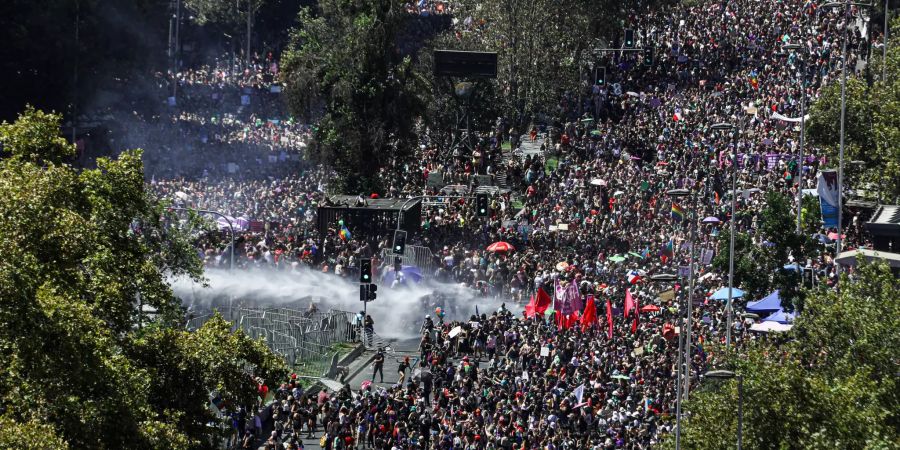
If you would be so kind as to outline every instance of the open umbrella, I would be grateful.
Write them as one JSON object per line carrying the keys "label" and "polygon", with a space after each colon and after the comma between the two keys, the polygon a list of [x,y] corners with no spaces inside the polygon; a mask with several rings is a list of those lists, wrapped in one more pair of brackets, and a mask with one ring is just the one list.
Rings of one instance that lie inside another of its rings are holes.
{"label": "open umbrella", "polygon": [[661,311],[659,307],[655,305],[646,305],[640,308],[641,313],[642,312],[656,312]]}
{"label": "open umbrella", "polygon": [[556,270],[561,271],[565,271],[567,268],[568,270],[569,265],[567,262],[563,261],[560,261],[556,266]]}
{"label": "open umbrella", "polygon": [[702,222],[705,223],[719,223],[720,221],[718,218],[711,216],[704,218]]}
{"label": "open umbrella", "polygon": [[616,374],[611,377],[613,379],[625,380],[629,380],[630,379],[628,376],[620,374]]}
{"label": "open umbrella", "polygon": [[[710,298],[714,300],[728,300],[728,287],[724,287],[719,289],[712,294]],[[732,299],[744,297],[745,292],[737,288],[732,288]]]}
{"label": "open umbrella", "polygon": [[[417,283],[421,281],[423,277],[420,268],[413,266],[401,266],[400,272],[404,279]],[[384,273],[382,277],[382,283],[389,285],[395,280],[396,274],[394,270],[391,270]]]}
{"label": "open umbrella", "polygon": [[487,247],[487,251],[498,253],[496,252],[508,252],[516,250],[514,246],[504,241],[499,241],[492,244]]}
{"label": "open umbrella", "polygon": [[629,252],[628,254],[635,257],[642,258],[642,255],[639,254],[635,252]]}
{"label": "open umbrella", "polygon": [[592,185],[597,186],[606,186],[607,184],[608,183],[604,180],[599,178],[595,178],[590,181],[591,186]]}
{"label": "open umbrella", "polygon": [[611,257],[610,256],[609,260],[615,262],[621,262],[626,260],[626,258],[624,256],[620,255],[616,255]]}
{"label": "open umbrella", "polygon": [[594,137],[599,137],[601,136],[601,132],[598,130],[594,130],[590,132],[590,135]]}
{"label": "open umbrella", "polygon": [[620,190],[618,190],[613,193],[614,198],[624,194],[624,192]]}

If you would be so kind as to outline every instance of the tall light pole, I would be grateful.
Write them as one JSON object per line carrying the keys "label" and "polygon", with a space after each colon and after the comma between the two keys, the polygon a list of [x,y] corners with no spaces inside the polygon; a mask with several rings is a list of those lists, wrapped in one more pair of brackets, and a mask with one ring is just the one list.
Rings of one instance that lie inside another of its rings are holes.
{"label": "tall light pole", "polygon": [[694,281],[695,250],[694,246],[695,239],[697,216],[697,195],[692,193],[687,189],[673,189],[666,192],[669,196],[677,198],[683,198],[693,195],[694,200],[690,217],[691,222],[690,237],[689,278],[689,288],[688,299],[685,311],[684,341],[683,358],[684,358],[683,391],[682,398],[687,399],[689,395],[690,385],[691,361],[691,344],[692,316],[692,308],[695,280]]}
{"label": "tall light pole", "polygon": [[737,440],[737,449],[741,450],[742,448],[743,403],[743,376],[727,370],[713,370],[705,373],[705,377],[715,379],[731,379],[736,377],[738,381],[738,400],[737,411],[738,417]]}
{"label": "tall light pole", "polygon": [[882,82],[886,83],[887,79],[886,77],[887,55],[888,44],[889,24],[890,11],[889,8],[889,0],[885,0],[884,9],[885,18],[884,19],[883,49],[882,68]]}
{"label": "tall light pole", "polygon": [[[728,295],[726,307],[726,351],[730,351],[731,345],[733,314],[733,284],[734,264],[736,224],[736,199],[737,195],[736,188],[737,158],[737,143],[735,143],[734,153],[732,160],[731,187],[731,214],[730,221],[729,263],[728,286]],[[734,125],[727,123],[718,123],[711,126],[711,129],[718,131],[733,131]]]}
{"label": "tall light pole", "polygon": [[[800,120],[801,130],[798,154],[797,202],[797,209],[796,230],[797,234],[801,234],[801,226],[803,178],[803,167],[805,132],[805,112],[806,94],[805,83],[806,71],[805,60],[798,52],[799,64],[801,68],[801,75],[798,80],[799,87],[801,91],[800,106]],[[801,45],[797,44],[784,44],[783,49],[789,51],[795,51],[801,49]]]}
{"label": "tall light pole", "polygon": [[[849,21],[850,9],[851,6],[867,7],[873,6],[870,4],[847,1],[848,2],[831,2],[821,5],[821,8],[832,7],[843,7],[844,14],[846,18],[842,47],[841,82],[841,101],[840,124],[839,159],[838,180],[837,233],[835,259],[841,252],[843,240],[842,233],[843,182],[845,137],[846,99],[847,65],[847,46],[850,25]],[[836,275],[840,275],[840,263],[835,266]]]}
{"label": "tall light pole", "polygon": [[[683,341],[682,336],[683,332],[678,335],[679,343],[679,349],[677,359],[676,372],[676,432],[676,450],[680,450],[681,413],[682,393],[682,387],[681,378],[683,373],[681,360],[682,354],[682,345]],[[660,283],[673,282],[677,281],[678,277],[673,274],[655,274],[650,277],[651,281]]]}

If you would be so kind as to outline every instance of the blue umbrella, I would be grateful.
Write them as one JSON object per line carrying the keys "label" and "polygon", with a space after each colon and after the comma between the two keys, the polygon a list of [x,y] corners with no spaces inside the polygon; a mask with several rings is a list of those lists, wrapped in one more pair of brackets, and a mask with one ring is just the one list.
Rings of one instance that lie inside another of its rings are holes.
{"label": "blue umbrella", "polygon": [[[724,287],[714,292],[710,298],[714,300],[728,300],[728,287]],[[740,298],[744,296],[745,292],[737,288],[732,288],[732,298]]]}
{"label": "blue umbrella", "polygon": [[[402,266],[400,271],[404,279],[416,283],[420,282],[422,280],[423,276],[420,269],[414,266]],[[384,273],[382,277],[382,283],[390,285],[394,282],[396,275],[394,270],[391,270]]]}

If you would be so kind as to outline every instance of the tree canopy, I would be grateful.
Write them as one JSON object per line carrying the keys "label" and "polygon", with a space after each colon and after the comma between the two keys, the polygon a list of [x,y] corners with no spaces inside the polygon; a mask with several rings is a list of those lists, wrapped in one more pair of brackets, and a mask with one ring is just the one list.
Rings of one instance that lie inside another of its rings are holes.
{"label": "tree canopy", "polygon": [[[756,341],[727,358],[722,347],[709,346],[712,367],[728,369],[743,376],[743,444],[746,449],[798,448],[884,449],[895,448],[900,440],[900,418],[896,406],[900,400],[900,387],[896,376],[900,344],[900,301],[896,295],[900,282],[884,262],[866,264],[859,260],[859,267],[849,276],[843,274],[840,290],[824,289],[810,293],[792,331],[787,336]],[[686,404],[687,417],[682,435],[682,446],[694,449],[717,449],[733,447],[737,434],[738,382],[707,379]],[[673,447],[675,436],[670,436],[668,447]]]}
{"label": "tree canopy", "polygon": [[411,57],[402,53],[398,46],[398,34],[408,17],[403,11],[405,2],[397,0],[381,0],[362,2],[322,0],[316,8],[306,7],[298,14],[298,26],[292,33],[290,46],[283,55],[283,75],[287,83],[289,104],[295,115],[309,118],[318,117],[312,154],[317,160],[329,162],[340,176],[335,189],[344,192],[376,192],[382,189],[377,175],[380,169],[410,156],[412,147],[417,144],[413,131],[413,125],[422,108],[416,89]]}
{"label": "tree canopy", "polygon": [[[256,394],[254,375],[269,379],[283,375],[284,365],[260,343],[232,330],[221,318],[214,319],[194,334],[180,329],[183,313],[167,282],[165,276],[188,276],[200,281],[203,268],[185,233],[167,225],[170,212],[145,192],[140,150],[128,151],[115,160],[98,159],[97,169],[78,171],[63,162],[74,153],[74,147],[58,137],[60,116],[28,108],[15,123],[0,124],[0,142],[10,156],[0,161],[0,251],[4,256],[0,261],[0,422],[0,448],[46,448],[46,442],[59,442],[53,448],[212,448],[215,431],[205,425],[213,418],[207,406],[212,391],[241,405]],[[148,326],[140,312],[139,301],[156,309],[160,317]]]}
{"label": "tree canopy", "polygon": [[[886,61],[880,61],[881,52],[876,52],[878,59],[871,72],[881,73],[882,64],[886,64],[887,79],[868,84],[864,79],[848,76],[846,88],[845,153],[845,176],[856,177],[862,182],[857,185],[862,187],[884,202],[897,202],[900,198],[900,80],[897,76],[900,71],[900,37],[900,19],[895,19],[891,25],[891,37]],[[835,79],[823,89],[821,96],[812,106],[807,127],[811,143],[824,145],[829,149],[832,164],[836,166],[840,135],[841,88],[839,79]],[[849,161],[862,161],[861,167],[850,166]]]}

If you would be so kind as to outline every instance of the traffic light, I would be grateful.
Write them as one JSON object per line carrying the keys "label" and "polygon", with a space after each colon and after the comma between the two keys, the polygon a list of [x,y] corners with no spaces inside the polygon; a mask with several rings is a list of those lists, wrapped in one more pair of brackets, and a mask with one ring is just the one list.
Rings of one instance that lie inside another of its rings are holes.
{"label": "traffic light", "polygon": [[372,263],[370,258],[360,259],[360,283],[372,283]]}
{"label": "traffic light", "polygon": [[375,300],[377,297],[377,285],[373,284],[360,284],[360,301],[366,302]]}
{"label": "traffic light", "polygon": [[487,194],[476,194],[476,206],[477,216],[484,217],[488,216],[489,209],[488,198]]}
{"label": "traffic light", "polygon": [[395,230],[393,243],[393,247],[392,252],[397,255],[402,255],[405,253],[406,239],[406,231],[400,230]]}
{"label": "traffic light", "polygon": [[634,30],[632,29],[626,29],[625,32],[624,48],[634,48],[635,44],[634,37]]}
{"label": "traffic light", "polygon": [[652,66],[653,64],[653,49],[651,48],[644,48],[643,51],[643,65],[648,66]]}
{"label": "traffic light", "polygon": [[606,67],[595,68],[595,74],[594,76],[596,85],[603,87],[606,85]]}

